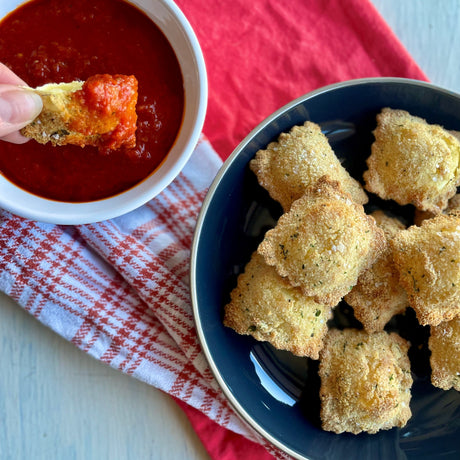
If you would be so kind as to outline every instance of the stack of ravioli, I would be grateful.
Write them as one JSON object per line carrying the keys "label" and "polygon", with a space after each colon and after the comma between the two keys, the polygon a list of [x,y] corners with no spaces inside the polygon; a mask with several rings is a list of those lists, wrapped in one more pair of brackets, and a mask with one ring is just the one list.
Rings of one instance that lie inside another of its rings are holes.
{"label": "stack of ravioli", "polygon": [[[410,405],[412,378],[408,351],[411,344],[394,332],[389,333],[384,328],[391,318],[410,307],[414,310],[419,324],[431,327],[429,341],[432,384],[446,390],[452,388],[460,391],[460,197],[456,194],[460,181],[460,136],[402,110],[385,108],[377,116],[377,126],[373,133],[375,138],[363,177],[364,187],[345,170],[318,125],[309,121],[292,129],[258,152],[249,165],[259,182],[282,207],[283,213],[274,227],[267,232],[241,274],[225,308],[224,324],[237,332],[268,342],[276,348],[319,361],[321,416],[323,429],[337,433],[375,433],[379,430],[405,426],[411,415]],[[368,200],[367,190],[384,200],[393,200],[400,205],[413,205],[416,210],[414,224],[408,228],[396,217],[379,210],[367,214],[364,207]],[[339,329],[330,326],[334,308],[343,300],[352,307],[355,318],[362,324],[362,329],[353,328]]]}

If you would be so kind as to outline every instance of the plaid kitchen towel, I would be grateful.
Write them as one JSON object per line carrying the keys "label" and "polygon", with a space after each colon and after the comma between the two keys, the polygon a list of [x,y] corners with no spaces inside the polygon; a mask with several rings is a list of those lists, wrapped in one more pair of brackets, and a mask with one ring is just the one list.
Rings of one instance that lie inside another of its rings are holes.
{"label": "plaid kitchen towel", "polygon": [[221,164],[244,136],[269,114],[291,100],[323,85],[354,78],[378,76],[395,76],[427,80],[368,0],[293,0],[282,2],[275,0],[234,0],[230,2],[210,2],[206,0],[177,0],[178,4],[194,27],[204,52],[209,78],[209,107],[203,136],[183,172],[161,195],[135,211],[114,220],[83,226],[58,226],[29,221],[4,211],[0,211],[0,288],[39,320],[95,358],[172,395],[186,412],[212,458],[221,460],[282,458],[287,457],[262,439],[235,415],[213,379],[198,342],[193,322],[188,282],[190,249],[196,218],[207,189]]}

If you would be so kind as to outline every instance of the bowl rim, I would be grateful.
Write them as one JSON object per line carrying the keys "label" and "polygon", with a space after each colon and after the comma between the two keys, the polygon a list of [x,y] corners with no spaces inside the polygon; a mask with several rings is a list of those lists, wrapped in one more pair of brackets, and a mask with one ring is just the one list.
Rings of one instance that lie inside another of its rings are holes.
{"label": "bowl rim", "polygon": [[[6,189],[0,196],[0,208],[22,217],[41,222],[54,224],[75,225],[94,223],[118,217],[136,209],[149,201],[162,192],[178,175],[190,158],[200,138],[206,115],[208,95],[208,80],[204,57],[197,37],[187,18],[177,5],[171,0],[146,0],[150,3],[161,4],[164,9],[160,14],[165,15],[165,10],[173,18],[176,25],[180,28],[183,40],[188,43],[187,49],[190,54],[190,59],[194,64],[194,74],[198,78],[193,86],[196,94],[189,97],[185,93],[183,120],[177,136],[166,157],[148,176],[132,187],[124,191],[109,197],[88,202],[63,202],[38,196],[18,186],[4,176],[0,174],[0,186]],[[124,0],[146,14],[170,41],[167,31],[161,25],[160,20],[156,21],[151,5],[140,4],[139,0]],[[183,131],[184,122],[189,119],[194,120],[192,129],[188,132]],[[177,158],[171,160],[171,153],[178,144],[184,145],[177,154]],[[178,58],[184,81],[184,90],[186,86],[186,76],[181,62]],[[155,175],[155,181],[153,185],[147,183]],[[20,1],[16,8],[22,5],[25,1]],[[173,46],[176,56],[178,50]],[[8,196],[8,189],[13,196]]]}
{"label": "bowl rim", "polygon": [[241,152],[257,134],[279,116],[299,104],[326,92],[352,86],[380,83],[406,83],[417,86],[433,89],[458,98],[459,94],[450,90],[428,82],[414,79],[398,77],[369,77],[353,79],[326,85],[311,91],[289,102],[274,112],[257,125],[236,147],[222,165],[207,192],[198,215],[191,247],[190,264],[190,287],[193,316],[199,341],[207,362],[215,379],[227,400],[239,418],[265,439],[282,451],[299,460],[309,460],[309,458],[299,454],[268,433],[260,424],[256,422],[233,395],[220,373],[218,368],[214,361],[203,330],[201,319],[199,314],[198,295],[196,287],[197,271],[197,253],[204,221],[206,217],[208,209],[221,180]]}

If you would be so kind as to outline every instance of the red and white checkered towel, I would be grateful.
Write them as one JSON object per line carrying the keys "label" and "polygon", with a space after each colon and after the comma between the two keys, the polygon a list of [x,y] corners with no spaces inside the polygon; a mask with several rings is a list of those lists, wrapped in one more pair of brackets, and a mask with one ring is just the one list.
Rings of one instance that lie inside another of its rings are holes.
{"label": "red and white checkered towel", "polygon": [[222,163],[206,139],[202,138],[187,165],[175,181],[155,199],[135,211],[113,220],[82,226],[59,226],[34,222],[0,210],[0,288],[40,321],[93,357],[166,392],[200,411],[221,426],[259,442],[264,442],[236,416],[219,390],[200,347],[195,330],[189,292],[189,258],[196,218],[208,187]]}
{"label": "red and white checkered towel", "polygon": [[426,79],[368,0],[292,0],[288,2],[273,0],[234,0],[230,2],[210,2],[206,0],[176,0],[196,31],[204,53],[209,75],[209,105],[204,130],[219,154],[215,153],[209,142],[203,137],[182,173],[162,194],[140,208],[120,218],[96,224],[74,227],[35,223],[0,210],[0,288],[39,320],[92,356],[172,395],[186,412],[212,457],[221,460],[245,458],[270,459],[267,450],[279,458],[286,457],[267,443],[237,418],[214,381],[199,345],[193,322],[188,282],[190,249],[196,218],[207,189],[222,162],[236,145],[258,122],[289,101],[323,85],[347,79],[376,76],[393,76]]}
{"label": "red and white checkered towel", "polygon": [[240,424],[230,412],[217,391],[196,337],[190,304],[188,272],[190,248],[196,217],[207,188],[221,163],[220,159],[205,140],[201,140],[187,166],[176,180],[156,199],[135,211],[117,219],[96,224],[73,227],[44,224],[30,221],[2,211],[0,215],[0,288],[39,320],[92,356],[171,394],[202,410],[218,422],[241,431]]}

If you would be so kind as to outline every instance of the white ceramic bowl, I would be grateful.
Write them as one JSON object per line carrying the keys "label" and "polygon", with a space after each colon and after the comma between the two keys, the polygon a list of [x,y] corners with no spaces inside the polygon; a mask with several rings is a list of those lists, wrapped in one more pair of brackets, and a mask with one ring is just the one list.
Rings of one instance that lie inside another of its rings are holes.
{"label": "white ceramic bowl", "polygon": [[[148,177],[132,188],[115,196],[87,203],[74,203],[60,202],[39,197],[16,186],[0,174],[0,207],[20,216],[39,221],[60,224],[85,224],[110,219],[124,214],[137,208],[153,198],[172,182],[186,164],[198,141],[204,121],[207,104],[207,80],[204,59],[197,39],[188,21],[176,5],[170,0],[127,0],[145,12],[162,31],[172,46],[179,62],[184,82],[185,104],[183,121],[174,145],[161,165]],[[0,0],[0,18],[4,16],[25,2],[18,0]]]}

